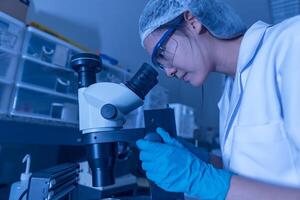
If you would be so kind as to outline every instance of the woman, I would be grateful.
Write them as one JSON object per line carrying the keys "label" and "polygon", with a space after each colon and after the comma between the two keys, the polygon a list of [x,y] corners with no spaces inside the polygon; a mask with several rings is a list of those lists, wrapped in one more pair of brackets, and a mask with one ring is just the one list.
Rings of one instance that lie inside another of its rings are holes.
{"label": "woman", "polygon": [[300,17],[295,17],[273,26],[258,21],[247,30],[242,21],[228,5],[222,1],[216,0],[150,0],[143,12],[140,19],[140,32],[142,44],[152,59],[153,64],[165,71],[168,76],[172,76],[190,83],[194,86],[201,86],[210,72],[219,72],[227,75],[226,82],[223,95],[219,103],[220,113],[220,141],[222,153],[223,169],[218,169],[191,153],[183,144],[172,138],[163,130],[158,127],[157,132],[165,141],[161,143],[139,140],[137,144],[141,151],[140,156],[143,168],[146,172],[148,178],[167,191],[183,192],[201,199],[300,199],[300,91],[297,87],[300,76]]}

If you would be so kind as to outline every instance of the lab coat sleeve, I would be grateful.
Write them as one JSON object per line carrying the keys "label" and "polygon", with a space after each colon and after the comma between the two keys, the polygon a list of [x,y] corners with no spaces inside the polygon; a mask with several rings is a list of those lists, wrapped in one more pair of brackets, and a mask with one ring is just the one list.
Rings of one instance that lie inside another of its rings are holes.
{"label": "lab coat sleeve", "polygon": [[278,56],[280,61],[279,62],[278,69],[279,85],[281,93],[282,113],[283,115],[284,127],[291,144],[295,145],[297,151],[300,153],[300,31],[291,31],[291,33],[287,35],[286,39],[282,40],[282,44]]}

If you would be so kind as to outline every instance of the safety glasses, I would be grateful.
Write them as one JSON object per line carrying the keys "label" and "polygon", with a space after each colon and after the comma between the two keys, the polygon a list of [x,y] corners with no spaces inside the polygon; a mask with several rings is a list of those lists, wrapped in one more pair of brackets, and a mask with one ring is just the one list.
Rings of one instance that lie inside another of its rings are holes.
{"label": "safety glasses", "polygon": [[[162,37],[155,46],[152,53],[152,62],[154,65],[162,70],[164,70],[166,62],[173,63],[173,60],[176,52],[177,46],[177,41],[173,40],[169,42],[172,42],[172,44],[168,45],[169,48],[166,47],[166,45],[169,41],[171,36],[175,33],[176,29],[176,28],[171,27],[173,28],[170,28],[164,33]],[[161,62],[164,61],[165,63]]]}
{"label": "safety glasses", "polygon": [[169,27],[165,33],[164,33],[162,37],[155,46],[153,50],[151,58],[154,65],[155,66],[163,70],[167,67],[173,65],[174,58],[177,50],[178,42],[175,40],[171,38],[178,28],[182,23],[184,19],[182,15],[174,19],[174,20],[167,24],[170,28]]}

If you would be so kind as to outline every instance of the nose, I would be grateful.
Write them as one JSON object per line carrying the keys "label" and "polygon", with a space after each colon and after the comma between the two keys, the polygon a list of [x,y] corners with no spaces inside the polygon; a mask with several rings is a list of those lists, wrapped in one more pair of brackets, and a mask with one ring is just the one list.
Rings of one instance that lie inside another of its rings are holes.
{"label": "nose", "polygon": [[165,68],[165,72],[167,75],[167,76],[171,77],[175,76],[176,72],[177,74],[177,69],[175,68],[171,68],[167,67],[169,68]]}

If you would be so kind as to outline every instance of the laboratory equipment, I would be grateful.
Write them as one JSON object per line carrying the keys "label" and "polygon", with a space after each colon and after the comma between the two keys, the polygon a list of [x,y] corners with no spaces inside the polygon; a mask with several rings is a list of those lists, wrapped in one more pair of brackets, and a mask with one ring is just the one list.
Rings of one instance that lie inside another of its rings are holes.
{"label": "laboratory equipment", "polygon": [[[51,178],[50,174],[42,176],[37,176],[35,172],[30,180],[28,191],[28,197],[35,195],[33,200],[56,199],[63,199],[62,195],[66,196],[71,195],[73,200],[86,199],[96,199],[118,197],[118,199],[133,199],[162,200],[167,199],[172,200],[183,199],[183,194],[171,193],[164,191],[152,183],[146,186],[146,190],[142,195],[134,193],[130,195],[121,192],[133,191],[137,186],[137,177],[145,177],[142,172],[135,168],[134,171],[138,173],[131,176],[122,176],[115,174],[117,168],[115,165],[120,163],[119,157],[117,157],[117,149],[118,143],[126,143],[132,148],[137,140],[145,137],[146,133],[152,133],[157,127],[161,127],[170,132],[176,134],[174,111],[169,108],[157,110],[145,110],[145,127],[136,129],[124,129],[123,125],[126,121],[126,114],[143,104],[143,99],[151,89],[157,82],[157,73],[151,66],[144,64],[138,72],[130,80],[125,83],[120,83],[104,82],[96,83],[96,72],[100,71],[102,66],[98,55],[84,54],[79,54],[74,56],[71,63],[74,68],[78,73],[78,83],[79,87],[78,94],[79,99],[80,129],[82,134],[78,134],[78,130],[72,134],[65,135],[72,132],[67,130],[62,134],[57,134],[57,130],[47,126],[39,129],[46,129],[42,136],[29,134],[22,138],[22,142],[28,144],[47,144],[76,145],[85,146],[88,161],[92,176],[92,183],[90,182],[89,169],[84,170],[82,175],[87,177],[79,185],[77,179],[73,177],[73,182],[68,185],[63,184],[69,180],[64,178],[64,175],[57,179],[62,182],[55,187],[49,186]],[[63,102],[52,104],[52,116],[59,116]],[[25,97],[29,94],[30,88],[20,87]],[[23,109],[33,109],[33,107],[23,104]],[[138,158],[131,154],[135,163],[139,163]],[[70,186],[69,190],[64,190],[60,185]],[[49,100],[45,97],[43,100],[49,105]],[[67,117],[73,113],[65,111]],[[27,105],[30,103],[31,96],[29,96]],[[153,137],[149,136],[146,139],[153,140]],[[69,110],[73,110],[72,106],[68,105]],[[127,163],[129,168],[134,163]],[[33,126],[28,126],[27,130],[33,128]],[[69,174],[64,169],[64,174]],[[60,193],[59,197],[54,195]],[[37,94],[41,98],[44,96]],[[9,137],[5,139],[11,141]],[[64,191],[62,194],[58,191]]]}
{"label": "laboratory equipment", "polygon": [[32,174],[28,190],[28,200],[48,200],[61,199],[71,194],[72,191],[77,187],[79,178],[79,164],[75,163],[65,163],[49,168],[48,168]]}
{"label": "laboratory equipment", "polygon": [[[144,138],[145,133],[153,132],[158,126],[160,126],[172,132],[176,132],[176,128],[170,128],[167,126],[175,127],[175,120],[170,122],[170,113],[174,115],[173,110],[169,109],[164,112],[159,110],[158,112],[153,111],[145,112],[145,129],[123,129],[126,119],[126,115],[143,104],[143,100],[148,93],[158,82],[157,78],[158,74],[151,66],[145,63],[132,78],[124,84],[105,82],[96,83],[96,73],[101,72],[101,61],[97,55],[82,53],[72,57],[71,64],[73,69],[78,72],[78,79],[79,119],[79,128],[83,135],[83,142],[86,146],[89,165],[92,171],[93,187],[105,187],[115,184],[114,166],[116,160],[117,142],[126,142],[134,144],[137,139]],[[172,194],[164,191],[152,184],[152,199],[164,199],[165,195],[169,199],[181,199],[182,194]],[[147,138],[154,138],[152,135]]]}
{"label": "laboratory equipment", "polygon": [[[121,130],[125,120],[124,116],[137,108],[143,104],[143,100],[148,92],[158,83],[157,78],[158,74],[151,66],[144,64],[131,80],[123,84],[110,83],[108,82],[96,83],[96,73],[101,71],[101,63],[99,56],[90,54],[83,53],[72,57],[71,66],[78,72],[79,80],[79,88],[78,95],[79,103],[80,129],[87,140],[97,137],[95,134],[96,132],[101,139],[101,136]],[[93,182],[94,186],[102,186],[114,184],[113,164],[114,165],[116,153],[116,142],[109,142],[98,144],[94,144],[88,145],[87,149],[89,156],[89,163],[92,168],[93,176]]]}
{"label": "laboratory equipment", "polygon": [[21,174],[20,181],[13,184],[12,184],[10,193],[10,197],[9,200],[23,200],[27,199],[27,196],[29,181],[32,174],[30,171],[31,157],[28,153],[23,159],[23,163],[27,162],[26,163],[26,170],[25,172]]}

